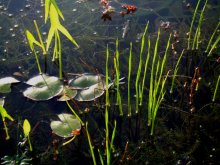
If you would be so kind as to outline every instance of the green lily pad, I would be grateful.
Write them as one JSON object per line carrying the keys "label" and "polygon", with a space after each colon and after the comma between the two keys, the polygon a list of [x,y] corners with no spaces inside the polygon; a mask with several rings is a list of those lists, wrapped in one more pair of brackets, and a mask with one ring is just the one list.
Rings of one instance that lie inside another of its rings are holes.
{"label": "green lily pad", "polygon": [[44,75],[43,73],[43,75],[39,75],[32,78],[26,82],[28,84],[33,86],[28,88],[23,92],[23,94],[24,96],[33,100],[39,101],[42,100],[48,100],[58,95],[62,92],[63,88],[63,86],[61,82],[58,77]]}
{"label": "green lily pad", "polygon": [[76,78],[72,80],[70,80],[69,85],[69,86],[74,88],[77,89],[82,89],[89,88],[91,86],[103,81],[103,78],[104,76],[100,74],[98,75],[86,74],[82,74],[84,75],[79,76]]}
{"label": "green lily pad", "polygon": [[60,95],[61,97],[57,100],[60,101],[66,101],[74,98],[77,94],[77,90],[73,89],[68,88],[70,87],[65,86],[61,94]]}
{"label": "green lily pad", "polygon": [[51,129],[54,131],[52,132],[61,137],[62,137],[66,138],[74,136],[73,133],[73,131],[78,130],[82,129],[81,128],[81,126],[80,122],[74,115],[70,114],[62,113],[63,114],[59,114],[58,116],[60,120],[56,121],[52,121],[50,125]]}
{"label": "green lily pad", "polygon": [[79,93],[78,91],[78,95],[75,98],[76,100],[81,101],[92,101],[99,97],[103,95],[105,91],[105,84],[103,82],[99,82],[99,83],[93,85],[86,89],[82,90]]}
{"label": "green lily pad", "polygon": [[16,83],[21,82],[16,79],[12,77],[4,77],[6,78],[1,78],[0,81],[0,93],[10,93],[11,91],[11,85],[12,83]]}

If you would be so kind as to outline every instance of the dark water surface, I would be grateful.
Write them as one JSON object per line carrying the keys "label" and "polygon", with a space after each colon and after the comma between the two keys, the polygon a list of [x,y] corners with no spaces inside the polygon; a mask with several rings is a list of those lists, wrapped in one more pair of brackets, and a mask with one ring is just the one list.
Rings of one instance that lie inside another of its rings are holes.
{"label": "dark water surface", "polygon": [[[177,47],[178,55],[187,42],[186,36],[191,22],[194,9],[196,5],[197,1],[193,0],[144,0],[140,1],[126,0],[114,0],[110,1],[110,5],[115,8],[116,12],[112,15],[112,21],[103,21],[101,18],[103,10],[98,0],[62,0],[57,2],[65,18],[62,23],[69,31],[80,46],[79,50],[63,36],[62,39],[63,61],[63,70],[65,74],[70,73],[100,73],[105,74],[106,50],[107,43],[110,51],[110,73],[114,73],[113,64],[113,60],[115,53],[115,40],[119,39],[119,44],[121,72],[121,77],[127,77],[129,49],[130,42],[133,42],[133,55],[134,71],[138,68],[141,37],[148,20],[149,24],[148,36],[155,40],[157,32],[161,22],[170,22],[170,27],[166,30],[161,27],[161,41],[158,53],[163,54],[169,34],[175,31],[178,31],[180,43]],[[138,158],[134,156],[138,163],[143,164],[188,164],[188,162],[194,162],[191,164],[216,164],[220,163],[219,159],[220,149],[219,137],[220,131],[219,125],[220,123],[219,112],[212,109],[219,109],[219,105],[212,104],[203,110],[203,106],[210,103],[212,93],[213,89],[205,88],[197,95],[196,104],[196,108],[201,110],[196,116],[180,115],[178,111],[174,108],[176,102],[182,106],[186,102],[180,100],[182,93],[177,91],[175,96],[167,96],[165,104],[169,102],[168,106],[165,106],[170,113],[163,112],[159,115],[162,119],[158,121],[158,131],[161,136],[157,134],[156,140],[160,145],[158,149],[156,144],[154,150],[148,149],[148,147],[141,143],[142,138],[137,144],[143,147],[143,153],[148,153],[149,155],[142,154],[142,150],[137,152]],[[25,30],[35,31],[33,21],[36,19],[42,34],[46,34],[49,28],[49,24],[44,24],[44,0],[0,0],[0,78],[7,76],[11,76],[16,72],[20,72],[23,76],[17,78],[24,82],[38,73],[37,67],[33,53],[29,49],[25,35]],[[5,107],[14,118],[17,121],[8,125],[11,138],[8,142],[4,140],[4,132],[2,122],[0,125],[0,157],[16,154],[17,142],[20,140],[19,135],[21,128],[17,129],[19,119],[28,119],[33,127],[36,126],[31,136],[35,150],[33,154],[38,163],[47,164],[57,164],[52,160],[53,154],[51,142],[52,143],[53,138],[50,128],[50,121],[55,118],[57,114],[70,111],[65,103],[57,102],[56,98],[45,102],[36,102],[29,100],[23,96],[22,91],[27,87],[22,83],[13,86],[10,94],[0,94],[0,97],[5,97]],[[92,164],[89,156],[88,147],[83,140],[79,138],[81,146],[73,144],[61,150],[60,160],[58,164],[65,160],[66,164],[76,163],[77,164]],[[220,0],[209,0],[206,10],[203,31],[203,36],[202,42],[207,43],[206,35],[209,37],[220,17]],[[137,6],[137,10],[135,13],[126,15],[123,18],[120,14],[122,4],[131,4]],[[56,64],[51,62],[52,55],[48,55],[46,73],[58,76],[58,68]],[[87,119],[95,124],[94,119],[104,130],[104,124],[100,115],[95,109]],[[219,72],[211,73],[208,71],[204,71],[204,80],[207,85]],[[178,57],[170,55],[168,59],[167,67],[174,67]],[[120,142],[122,154],[127,138],[127,132],[125,130]],[[81,110],[86,107],[96,108],[93,103],[77,103]],[[129,19],[129,30],[123,38],[123,27]],[[40,62],[44,69],[44,58],[40,55]],[[181,110],[189,112],[189,107],[184,105]],[[192,67],[200,64],[202,60],[198,60]],[[131,78],[135,78],[136,72],[132,72]],[[155,150],[163,156],[156,156]],[[185,69],[183,67],[179,70],[185,73]],[[187,76],[192,76],[194,69]],[[183,60],[183,66],[188,62]],[[122,126],[127,127],[127,121]],[[130,146],[136,151],[137,147]],[[123,93],[126,101],[126,92]],[[175,129],[178,133],[172,134]],[[187,134],[193,134],[190,138]],[[189,2],[190,7],[186,7]],[[167,148],[169,153],[165,153]],[[102,139],[98,136],[97,140]],[[145,158],[149,156],[154,158]],[[42,36],[46,39],[46,35]],[[79,150],[84,152],[76,152]]]}

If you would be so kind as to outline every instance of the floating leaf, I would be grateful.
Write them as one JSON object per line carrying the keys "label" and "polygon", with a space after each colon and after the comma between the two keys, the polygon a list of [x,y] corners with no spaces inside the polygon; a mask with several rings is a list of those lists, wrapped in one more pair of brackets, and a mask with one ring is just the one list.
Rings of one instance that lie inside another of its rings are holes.
{"label": "floating leaf", "polygon": [[71,81],[70,79],[69,86],[74,88],[77,89],[85,89],[91,87],[91,86],[96,84],[100,82],[103,82],[103,75],[96,75],[88,74],[84,74],[72,80]]}
{"label": "floating leaf", "polygon": [[1,78],[0,81],[0,93],[7,93],[11,92],[11,85],[12,83],[16,83],[21,82],[16,79],[12,77],[4,77],[6,78]]}
{"label": "floating leaf", "polygon": [[98,83],[93,85],[86,89],[80,91],[78,95],[75,98],[76,100],[81,101],[92,101],[99,97],[103,95],[105,90],[105,84],[102,83],[104,82],[100,82]]}
{"label": "floating leaf", "polygon": [[74,115],[70,114],[62,113],[63,114],[59,114],[58,116],[60,120],[56,121],[52,121],[50,125],[51,129],[54,131],[52,132],[58,135],[58,136],[63,137],[65,138],[74,136],[73,133],[74,131],[82,129],[81,128],[81,126],[80,122]]}
{"label": "floating leaf", "polygon": [[33,86],[28,88],[23,92],[23,93],[25,97],[27,97],[33,100],[39,101],[42,100],[48,100],[58,95],[62,92],[63,88],[63,86],[59,79],[59,78],[53,76],[49,76],[42,74],[44,75],[39,75],[32,78],[26,82],[28,84]]}
{"label": "floating leaf", "polygon": [[25,118],[23,125],[23,131],[26,138],[29,134],[31,130],[31,127],[29,121],[26,119]]}
{"label": "floating leaf", "polygon": [[64,86],[64,88],[61,94],[60,93],[61,97],[57,100],[60,101],[64,101],[69,100],[73,98],[77,95],[77,90],[73,89],[70,89],[70,88],[66,86],[65,88]]}
{"label": "floating leaf", "polygon": [[[79,89],[78,93],[75,98],[76,100],[81,101],[92,101],[101,96],[104,94],[106,86],[105,79],[105,77],[104,76],[100,74],[96,75],[88,74],[84,74],[72,80],[70,80],[69,85],[71,87],[75,89]],[[114,83],[110,82],[108,86],[108,88]]]}

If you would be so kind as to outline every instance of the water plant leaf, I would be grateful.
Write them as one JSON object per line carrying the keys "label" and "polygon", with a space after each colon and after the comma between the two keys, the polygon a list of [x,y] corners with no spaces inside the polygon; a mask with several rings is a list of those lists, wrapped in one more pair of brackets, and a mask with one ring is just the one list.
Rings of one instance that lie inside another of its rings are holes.
{"label": "water plant leaf", "polygon": [[55,0],[45,0],[45,24],[48,18],[50,6],[50,2],[53,4],[56,10],[60,17],[64,20],[64,17],[62,13],[57,5]]}
{"label": "water plant leaf", "polygon": [[64,101],[69,100],[73,98],[77,95],[77,90],[73,89],[68,88],[70,87],[65,86],[63,89],[62,93],[60,95],[62,96],[57,100],[60,101]]}
{"label": "water plant leaf", "polygon": [[0,93],[7,93],[11,92],[11,85],[12,83],[16,83],[20,82],[20,81],[12,77],[4,77],[6,78],[1,78],[0,81]]}
{"label": "water plant leaf", "polygon": [[6,109],[1,105],[0,106],[0,113],[2,117],[2,120],[4,123],[5,119],[6,118],[7,118],[12,121],[14,121],[14,119],[8,114]]}
{"label": "water plant leaf", "polygon": [[100,82],[98,83],[93,85],[86,89],[80,91],[75,98],[76,100],[81,101],[92,101],[99,97],[103,95],[105,90],[105,84],[102,83],[104,82]]}
{"label": "water plant leaf", "polygon": [[26,138],[29,134],[31,130],[31,127],[29,122],[26,118],[23,123],[23,131]]}
{"label": "water plant leaf", "polygon": [[91,86],[103,81],[103,75],[100,74],[96,75],[88,74],[84,74],[82,75],[81,75],[77,77],[76,78],[69,81],[69,86],[76,89],[85,89],[90,87]]}
{"label": "water plant leaf", "polygon": [[81,125],[80,122],[74,115],[70,114],[62,113],[63,114],[59,114],[58,116],[60,120],[54,121],[51,122],[50,126],[53,131],[53,133],[54,133],[59,136],[65,138],[74,136],[72,132],[76,130],[80,130],[81,129]]}
{"label": "water plant leaf", "polygon": [[66,29],[66,28],[61,25],[59,19],[59,14],[56,9],[56,8],[52,3],[50,6],[50,12],[49,10],[50,18],[51,26],[49,32],[47,40],[47,43],[46,50],[48,50],[51,43],[53,37],[57,32],[58,30],[69,39],[72,43],[78,47],[79,47],[75,40],[72,37]]}
{"label": "water plant leaf", "polygon": [[63,88],[63,86],[59,79],[59,78],[53,76],[49,76],[42,74],[44,75],[38,75],[32,78],[26,82],[28,84],[33,86],[28,88],[23,92],[23,94],[24,96],[30,98],[30,99],[38,101],[43,100],[48,100],[58,95],[62,92]]}
{"label": "water plant leaf", "polygon": [[42,44],[41,46],[40,42],[37,41],[34,37],[30,31],[26,30],[26,35],[29,45],[29,46],[33,52],[34,48],[34,44],[35,44],[40,47],[42,48]]}
{"label": "water plant leaf", "polygon": [[[80,76],[79,76],[74,79],[70,80],[69,85],[71,88],[78,89],[78,93],[75,98],[76,100],[81,101],[92,101],[101,96],[104,94],[106,87],[105,78],[104,76],[100,74],[96,75],[88,74],[84,74]],[[108,88],[114,83],[110,82],[108,85]]]}

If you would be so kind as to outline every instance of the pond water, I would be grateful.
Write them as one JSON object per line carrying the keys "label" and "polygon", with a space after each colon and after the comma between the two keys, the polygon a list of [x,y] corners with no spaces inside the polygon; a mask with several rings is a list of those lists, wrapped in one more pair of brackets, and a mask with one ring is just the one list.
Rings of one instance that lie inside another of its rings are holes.
{"label": "pond water", "polygon": [[[139,64],[139,58],[142,37],[147,23],[150,22],[146,38],[150,37],[153,45],[156,41],[158,29],[160,29],[160,41],[158,50],[159,58],[163,57],[169,35],[178,34],[178,42],[173,37],[170,43],[176,47],[170,51],[166,62],[165,71],[174,70],[177,61],[183,49],[187,49],[187,37],[197,1],[193,0],[145,0],[141,1],[123,0],[110,0],[108,5],[114,8],[114,13],[108,15],[107,19],[101,19],[105,10],[98,0],[64,0],[56,2],[66,19],[60,22],[70,33],[81,48],[77,48],[66,38],[61,35],[63,63],[63,71],[66,81],[80,74],[87,73],[105,75],[106,65],[106,49],[108,44],[109,52],[109,73],[112,79],[115,78],[114,59],[116,52],[116,42],[118,38],[120,58],[120,78],[124,77],[125,84],[121,85],[123,110],[125,115],[121,118],[117,111],[117,106],[113,108],[112,119],[117,119],[120,127],[116,137],[116,152],[112,164],[118,164],[121,158],[124,164],[132,163],[147,164],[220,164],[218,156],[220,152],[219,133],[220,115],[218,111],[220,107],[218,102],[220,97],[214,102],[210,101],[214,92],[217,79],[220,74],[219,42],[215,54],[210,58],[205,58],[204,50],[220,18],[220,0],[209,0],[205,10],[204,19],[201,29],[201,52],[187,52],[180,64],[179,71],[180,78],[177,82],[177,88],[172,95],[168,94],[170,85],[165,87],[166,94],[160,109],[156,129],[156,135],[152,138],[146,130],[147,124],[146,110],[148,97],[144,96],[145,102],[141,109],[144,117],[141,121],[138,136],[135,130],[129,131],[130,120],[127,120],[127,83],[130,45],[131,41],[133,45],[133,66],[131,74],[131,83],[132,107],[135,108],[135,81]],[[92,164],[90,153],[85,133],[73,144],[63,148],[59,145],[58,160],[54,161],[54,136],[50,127],[51,120],[56,119],[56,115],[64,112],[71,113],[65,102],[58,102],[56,98],[45,101],[35,101],[25,98],[22,92],[27,88],[26,81],[38,73],[35,57],[28,45],[25,33],[26,29],[36,34],[33,20],[36,20],[45,42],[50,26],[49,22],[44,23],[44,0],[0,0],[0,78],[11,76],[16,78],[22,82],[12,86],[12,92],[5,94],[0,93],[0,98],[4,98],[5,102],[4,106],[16,121],[7,123],[11,140],[5,141],[3,122],[0,122],[0,159],[5,155],[16,155],[17,149],[24,150],[16,145],[21,141],[21,120],[28,119],[34,129],[31,135],[34,151],[27,155],[33,158],[33,164],[59,164],[63,162],[67,164],[77,163]],[[104,140],[105,127],[104,118],[104,108],[105,102],[103,97],[97,100],[89,102],[74,102],[73,107],[83,113],[85,108],[90,109],[90,114],[82,115],[84,120],[91,122],[91,131],[94,141],[94,145],[101,146]],[[189,89],[195,72],[195,67],[201,67],[202,86],[194,96],[194,106],[188,103],[188,94],[184,94],[183,86],[186,81]],[[59,68],[57,63],[51,61],[53,52],[51,48],[46,59],[39,52],[40,63],[43,69],[48,75],[59,76]],[[127,9],[123,8],[125,4],[134,5],[137,9],[133,12],[127,14]],[[127,141],[131,142],[128,151],[124,150]],[[144,61],[147,56],[147,45],[144,51],[143,57]],[[201,11],[204,4],[203,0],[197,10]],[[132,121],[137,128],[136,120],[132,116]],[[190,112],[193,108],[197,109],[195,114]],[[149,86],[150,73],[146,80]],[[145,91],[150,91],[148,86]],[[195,18],[199,20],[199,14]],[[154,62],[150,58],[150,63]],[[113,101],[115,105],[115,97]]]}

